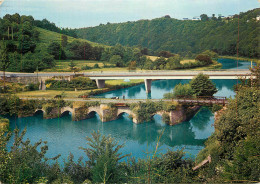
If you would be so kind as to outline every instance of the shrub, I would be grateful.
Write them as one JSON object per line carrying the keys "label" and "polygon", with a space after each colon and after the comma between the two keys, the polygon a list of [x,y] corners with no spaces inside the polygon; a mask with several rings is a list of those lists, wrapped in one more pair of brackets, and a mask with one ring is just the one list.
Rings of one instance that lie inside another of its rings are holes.
{"label": "shrub", "polygon": [[162,115],[162,119],[165,123],[169,123],[170,122],[170,118],[169,114],[165,113]]}

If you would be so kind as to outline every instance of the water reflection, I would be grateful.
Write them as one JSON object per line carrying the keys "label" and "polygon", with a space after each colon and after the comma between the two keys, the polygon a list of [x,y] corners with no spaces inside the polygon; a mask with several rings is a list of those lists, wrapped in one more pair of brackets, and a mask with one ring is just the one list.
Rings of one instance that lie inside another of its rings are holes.
{"label": "water reflection", "polygon": [[[101,96],[106,98],[110,98],[115,96],[119,96],[121,99],[123,95],[124,95],[126,99],[162,99],[164,94],[167,93],[172,92],[175,86],[180,83],[183,84],[187,83],[191,80],[186,80],[182,79],[184,80],[161,80],[153,81],[152,84],[151,89],[151,93],[147,94],[145,90],[145,85],[143,84],[128,88],[112,91],[98,95],[96,96]],[[233,90],[233,86],[238,83],[238,80],[228,80],[220,79],[218,80],[212,80],[216,85],[218,92],[214,95],[216,96],[231,97],[229,96],[233,97],[235,94]]]}
{"label": "water reflection", "polygon": [[[97,113],[93,118],[76,122],[71,120],[71,115],[67,114],[62,117],[54,119],[42,119],[43,115],[42,114],[38,114],[32,117],[22,118],[10,118],[11,122],[11,129],[17,127],[22,130],[27,126],[27,132],[25,139],[29,138],[33,143],[41,139],[48,142],[49,150],[47,153],[48,158],[62,153],[62,158],[66,158],[70,152],[74,154],[76,159],[85,154],[77,148],[81,146],[86,147],[86,142],[84,138],[87,136],[91,136],[91,132],[99,130],[103,135],[110,135],[121,143],[125,143],[125,146],[122,150],[123,155],[131,152],[133,157],[142,158],[146,157],[145,150],[152,150],[156,147],[157,139],[161,134],[164,129],[164,132],[161,138],[160,143],[162,149],[161,152],[165,152],[169,148],[175,147],[180,148],[185,147],[187,152],[189,152],[193,158],[203,146],[203,144],[207,137],[203,136],[199,136],[196,134],[209,136],[214,130],[211,126],[213,119],[208,119],[209,115],[205,115],[210,112],[206,110],[201,110],[197,115],[195,119],[175,126],[169,126],[162,122],[161,116],[155,114],[153,121],[140,124],[134,124],[131,119],[129,119],[127,114],[123,114],[118,120],[102,123]],[[10,142],[9,147],[12,146]]]}

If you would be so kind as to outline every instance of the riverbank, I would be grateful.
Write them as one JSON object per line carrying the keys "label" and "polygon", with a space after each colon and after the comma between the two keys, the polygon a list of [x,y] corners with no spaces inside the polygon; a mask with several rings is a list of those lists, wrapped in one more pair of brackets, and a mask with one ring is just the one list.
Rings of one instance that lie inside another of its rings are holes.
{"label": "riverbank", "polygon": [[260,60],[255,58],[240,57],[232,56],[219,56],[219,58],[228,59],[230,59],[242,61],[246,61],[251,62],[252,61],[258,64],[260,64]]}
{"label": "riverbank", "polygon": [[125,88],[130,87],[144,83],[144,81],[142,80],[131,80],[128,82],[121,80],[107,80],[106,83],[106,88],[89,90],[66,91],[65,90],[64,94],[62,90],[46,90],[32,91],[28,91],[16,93],[16,95],[20,98],[53,98],[57,95],[61,95],[62,92],[66,99],[66,97],[73,98],[77,98],[85,96],[95,95],[111,91]]}
{"label": "riverbank", "polygon": [[215,60],[213,60],[213,63],[209,65],[196,68],[192,69],[193,70],[208,70],[221,69],[222,68],[222,64]]}

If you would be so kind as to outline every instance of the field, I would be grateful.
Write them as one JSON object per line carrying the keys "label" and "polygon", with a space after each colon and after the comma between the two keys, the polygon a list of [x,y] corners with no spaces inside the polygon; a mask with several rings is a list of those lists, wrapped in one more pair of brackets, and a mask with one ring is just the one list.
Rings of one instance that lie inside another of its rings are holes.
{"label": "field", "polygon": [[179,63],[183,64],[187,63],[191,63],[195,62],[195,59],[187,59],[183,60]]}
{"label": "field", "polygon": [[123,80],[106,80],[106,84],[111,85],[118,85],[133,84],[138,84],[144,82],[144,80],[142,79],[134,79],[136,80],[131,80],[128,82],[127,82]]}
{"label": "field", "polygon": [[146,57],[152,60],[153,61],[154,61],[160,57],[156,56],[149,56],[147,55]]}
{"label": "field", "polygon": [[[61,95],[63,93],[65,96],[65,98],[78,98],[78,96],[91,91],[91,90],[72,91],[67,91],[51,90],[44,90],[40,91],[32,91],[17,93],[16,95],[21,98],[53,98],[57,95]],[[98,90],[100,89],[95,89]],[[93,89],[92,91],[94,91]]]}
{"label": "field", "polygon": [[[119,67],[103,68],[104,66],[104,64],[108,66],[114,66],[114,64],[111,64],[107,62],[96,61],[92,60],[73,60],[73,61],[76,65],[76,67],[80,69],[80,73],[81,72],[91,72],[98,71],[96,72],[107,71],[128,71],[128,68],[126,67]],[[72,72],[69,66],[69,65],[71,61],[69,60],[65,60],[67,61],[56,61],[56,68],[46,69],[41,72]],[[81,69],[83,66],[87,66],[92,67],[92,69],[84,70]],[[97,65],[98,63],[99,68],[93,68],[96,63]],[[141,70],[137,68],[137,72],[139,70]]]}

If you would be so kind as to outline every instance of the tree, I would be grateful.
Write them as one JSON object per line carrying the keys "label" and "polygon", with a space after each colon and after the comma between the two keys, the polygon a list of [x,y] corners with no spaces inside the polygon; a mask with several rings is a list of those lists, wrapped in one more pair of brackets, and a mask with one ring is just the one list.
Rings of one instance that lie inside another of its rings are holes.
{"label": "tree", "polygon": [[184,96],[189,96],[187,97],[192,96],[193,96],[193,91],[190,84],[181,84],[181,83],[177,85],[174,87],[173,93],[173,97]]}
{"label": "tree", "polygon": [[131,61],[128,67],[129,71],[133,71],[136,70],[136,61]]}
{"label": "tree", "polygon": [[66,35],[62,35],[61,38],[61,44],[64,49],[67,45],[68,43],[68,37]]}
{"label": "tree", "polygon": [[77,71],[76,65],[72,59],[69,65],[70,69],[70,70],[74,72],[75,75],[76,69]]}
{"label": "tree", "polygon": [[158,55],[158,57],[162,57],[169,58],[174,56],[175,55],[168,51],[160,51]]}
{"label": "tree", "polygon": [[212,64],[212,60],[210,56],[205,54],[200,54],[196,56],[195,60],[202,62],[205,66],[206,65]]}
{"label": "tree", "polygon": [[217,17],[216,19],[215,14],[212,14],[212,19],[213,21],[217,21]]}
{"label": "tree", "polygon": [[213,96],[217,91],[217,89],[214,83],[210,80],[208,75],[205,75],[201,73],[196,76],[190,82],[191,87],[194,95],[199,96]]}
{"label": "tree", "polygon": [[48,47],[47,49],[49,54],[53,55],[55,60],[60,60],[58,59],[62,60],[66,59],[66,57],[65,53],[60,44],[56,42],[52,42]]}
{"label": "tree", "polygon": [[114,55],[110,58],[109,62],[112,63],[113,63],[118,67],[123,67],[124,65],[123,61],[120,55]]}
{"label": "tree", "polygon": [[0,52],[0,68],[3,72],[4,88],[4,93],[5,91],[5,73],[8,68],[10,64],[10,62],[8,54],[7,48],[4,42],[4,47]]}
{"label": "tree", "polygon": [[202,14],[201,16],[200,14],[201,21],[208,21],[209,19],[209,18],[206,14]]}
{"label": "tree", "polygon": [[99,182],[108,183],[117,183],[121,181],[122,174],[122,170],[120,167],[120,163],[119,161],[123,158],[124,158],[130,155],[123,155],[119,153],[120,149],[124,147],[124,145],[119,145],[114,139],[109,136],[102,136],[99,131],[97,132],[93,132],[92,135],[92,139],[91,137],[87,137],[86,136],[87,144],[91,147],[87,148],[80,147],[80,149],[84,150],[88,158],[87,164],[90,168],[93,176],[93,182],[96,183],[101,183]]}

